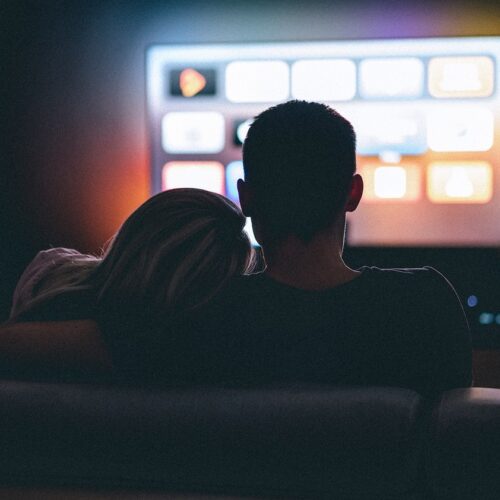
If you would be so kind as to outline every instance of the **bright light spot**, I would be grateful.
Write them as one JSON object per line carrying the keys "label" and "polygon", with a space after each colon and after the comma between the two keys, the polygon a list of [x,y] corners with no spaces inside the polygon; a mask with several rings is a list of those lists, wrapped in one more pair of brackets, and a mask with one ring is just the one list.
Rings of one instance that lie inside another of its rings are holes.
{"label": "bright light spot", "polygon": [[397,152],[391,151],[382,151],[379,155],[380,160],[384,163],[395,164],[400,163],[401,159],[401,155]]}
{"label": "bright light spot", "polygon": [[359,166],[359,170],[364,180],[364,191],[363,198],[364,202],[373,203],[378,203],[391,201],[399,203],[405,202],[413,202],[417,200],[421,197],[422,183],[422,166],[416,163],[404,163],[397,165],[385,163],[368,163],[361,162]]}
{"label": "bright light spot", "polygon": [[225,140],[225,131],[224,118],[222,114],[217,112],[172,112],[165,115],[162,120],[162,145],[164,150],[168,153],[185,153],[189,154],[204,153],[218,153],[224,148]]}
{"label": "bright light spot", "polygon": [[253,119],[250,119],[243,122],[238,126],[236,131],[236,135],[241,144],[243,144],[245,140],[248,133],[248,131],[250,127],[253,122]]}
{"label": "bright light spot", "polygon": [[236,102],[273,102],[286,100],[289,96],[289,65],[282,61],[238,61],[229,63],[226,68],[225,78],[226,84],[226,95],[229,101]]}
{"label": "bright light spot", "polygon": [[366,59],[361,62],[360,67],[361,83],[360,92],[363,98],[374,98],[421,97],[423,90],[423,86],[424,66],[421,60],[416,58],[392,58],[388,59]]}
{"label": "bright light spot", "polygon": [[244,177],[243,162],[241,161],[235,161],[229,163],[226,167],[226,192],[228,197],[235,203],[239,204],[239,197],[237,189],[237,183],[238,179],[242,179]]}
{"label": "bright light spot", "polygon": [[406,191],[406,173],[404,168],[390,166],[392,167],[379,167],[375,170],[374,177],[374,188],[376,196],[380,198],[404,198]]}
{"label": "bright light spot", "polygon": [[484,312],[480,314],[479,319],[479,323],[485,325],[492,324],[494,320],[494,314],[486,312]]}
{"label": "bright light spot", "polygon": [[194,162],[184,161],[173,161],[165,164],[162,171],[162,190],[178,188],[196,188],[203,189],[225,195],[224,182],[224,167],[220,162],[214,161],[209,161],[205,162],[199,161]]}
{"label": "bright light spot", "polygon": [[473,295],[470,295],[467,299],[467,305],[470,307],[474,307],[478,304],[478,300],[477,296]]}
{"label": "bright light spot", "polygon": [[446,65],[443,70],[443,77],[440,83],[441,90],[448,91],[466,90],[477,91],[482,87],[477,66],[471,63],[458,63],[454,62]]}
{"label": "bright light spot", "polygon": [[292,96],[297,99],[317,101],[343,101],[352,99],[356,93],[356,67],[353,61],[346,59],[338,59],[336,60],[301,60],[294,63],[292,67]]}
{"label": "bright light spot", "polygon": [[244,228],[248,235],[250,239],[251,244],[255,246],[259,246],[254,234],[252,225],[251,218],[247,218],[246,223]]}
{"label": "bright light spot", "polygon": [[474,188],[472,183],[467,175],[465,168],[457,167],[459,168],[454,169],[451,176],[445,185],[445,191],[447,196],[455,198],[456,197],[462,198],[464,197],[468,198],[472,196],[474,192]]}

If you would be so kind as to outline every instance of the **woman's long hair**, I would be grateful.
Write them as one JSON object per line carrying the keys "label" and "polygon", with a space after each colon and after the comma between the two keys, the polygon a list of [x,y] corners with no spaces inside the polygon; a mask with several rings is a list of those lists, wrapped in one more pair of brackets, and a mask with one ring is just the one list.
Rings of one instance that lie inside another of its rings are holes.
{"label": "woman's long hair", "polygon": [[141,311],[152,319],[189,311],[209,301],[232,277],[250,272],[254,264],[253,252],[247,235],[244,230],[245,218],[238,207],[225,197],[202,189],[182,188],[163,192],[152,197],[137,209],[125,222],[113,238],[101,257],[78,254],[57,268],[38,285],[33,298],[12,316],[11,320],[32,308],[63,293],[92,288],[103,311],[107,305],[115,309],[132,307],[135,311]]}
{"label": "woman's long hair", "polygon": [[140,307],[144,306],[152,313],[173,313],[195,308],[210,300],[231,277],[251,272],[253,265],[253,254],[248,236],[244,230],[245,218],[238,207],[228,199],[220,195],[199,189],[186,188],[166,191],[151,198],[134,212],[123,225],[113,239],[94,275],[93,281],[100,302],[133,303]]}
{"label": "woman's long hair", "polygon": [[[11,323],[23,320],[23,315],[29,313],[60,295],[83,291],[92,288],[89,280],[102,261],[102,257],[80,253],[71,249],[65,249],[62,257],[60,249],[52,249],[44,252],[50,263],[50,252],[56,252],[55,259],[52,264],[46,262],[39,278],[35,275],[40,271],[36,260],[26,269],[22,276],[23,286],[18,285],[13,298],[13,303],[7,323]],[[31,290],[31,281],[35,279],[35,284]]]}

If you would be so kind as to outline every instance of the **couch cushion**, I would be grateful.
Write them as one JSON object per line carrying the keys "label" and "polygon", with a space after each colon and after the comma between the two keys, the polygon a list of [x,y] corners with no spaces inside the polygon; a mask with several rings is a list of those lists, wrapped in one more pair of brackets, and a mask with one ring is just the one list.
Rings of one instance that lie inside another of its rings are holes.
{"label": "couch cushion", "polygon": [[435,409],[432,430],[430,437],[429,458],[427,462],[427,469],[430,485],[438,498],[463,499],[500,499],[500,389],[472,388],[470,389],[458,389],[446,392]]}
{"label": "couch cushion", "polygon": [[415,492],[418,482],[422,401],[419,395],[409,390],[393,388],[338,388],[298,387],[259,389],[194,389],[144,390],[127,388],[2,382],[0,386],[0,473],[3,483],[140,488],[217,493],[312,496],[344,498],[399,498]]}

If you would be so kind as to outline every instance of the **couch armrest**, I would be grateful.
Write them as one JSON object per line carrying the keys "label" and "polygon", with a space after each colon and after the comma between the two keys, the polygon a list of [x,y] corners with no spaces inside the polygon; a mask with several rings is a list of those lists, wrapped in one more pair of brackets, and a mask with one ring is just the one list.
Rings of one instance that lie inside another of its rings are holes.
{"label": "couch armrest", "polygon": [[429,456],[427,462],[427,473],[430,485],[437,498],[470,499],[478,499],[499,498],[500,492],[500,389],[471,388],[452,390],[444,393],[434,411],[429,444]]}

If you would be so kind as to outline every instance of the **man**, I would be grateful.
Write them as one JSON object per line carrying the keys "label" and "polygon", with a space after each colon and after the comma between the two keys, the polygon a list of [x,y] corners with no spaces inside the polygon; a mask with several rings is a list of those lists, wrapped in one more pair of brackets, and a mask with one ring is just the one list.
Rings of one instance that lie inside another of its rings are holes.
{"label": "man", "polygon": [[454,290],[445,278],[432,268],[397,270],[372,268],[350,269],[342,259],[346,213],[356,210],[363,193],[363,180],[355,171],[355,134],[350,122],[325,105],[301,101],[291,101],[268,109],[257,117],[250,128],[243,149],[245,181],[239,179],[238,187],[242,209],[252,220],[255,235],[261,245],[267,267],[263,273],[241,278],[235,283],[216,307],[211,307],[202,320],[212,334],[205,353],[206,377],[218,382],[228,380],[228,372],[235,383],[312,383],[406,386],[430,396],[448,388],[471,385],[471,351],[469,330],[462,307]]}

